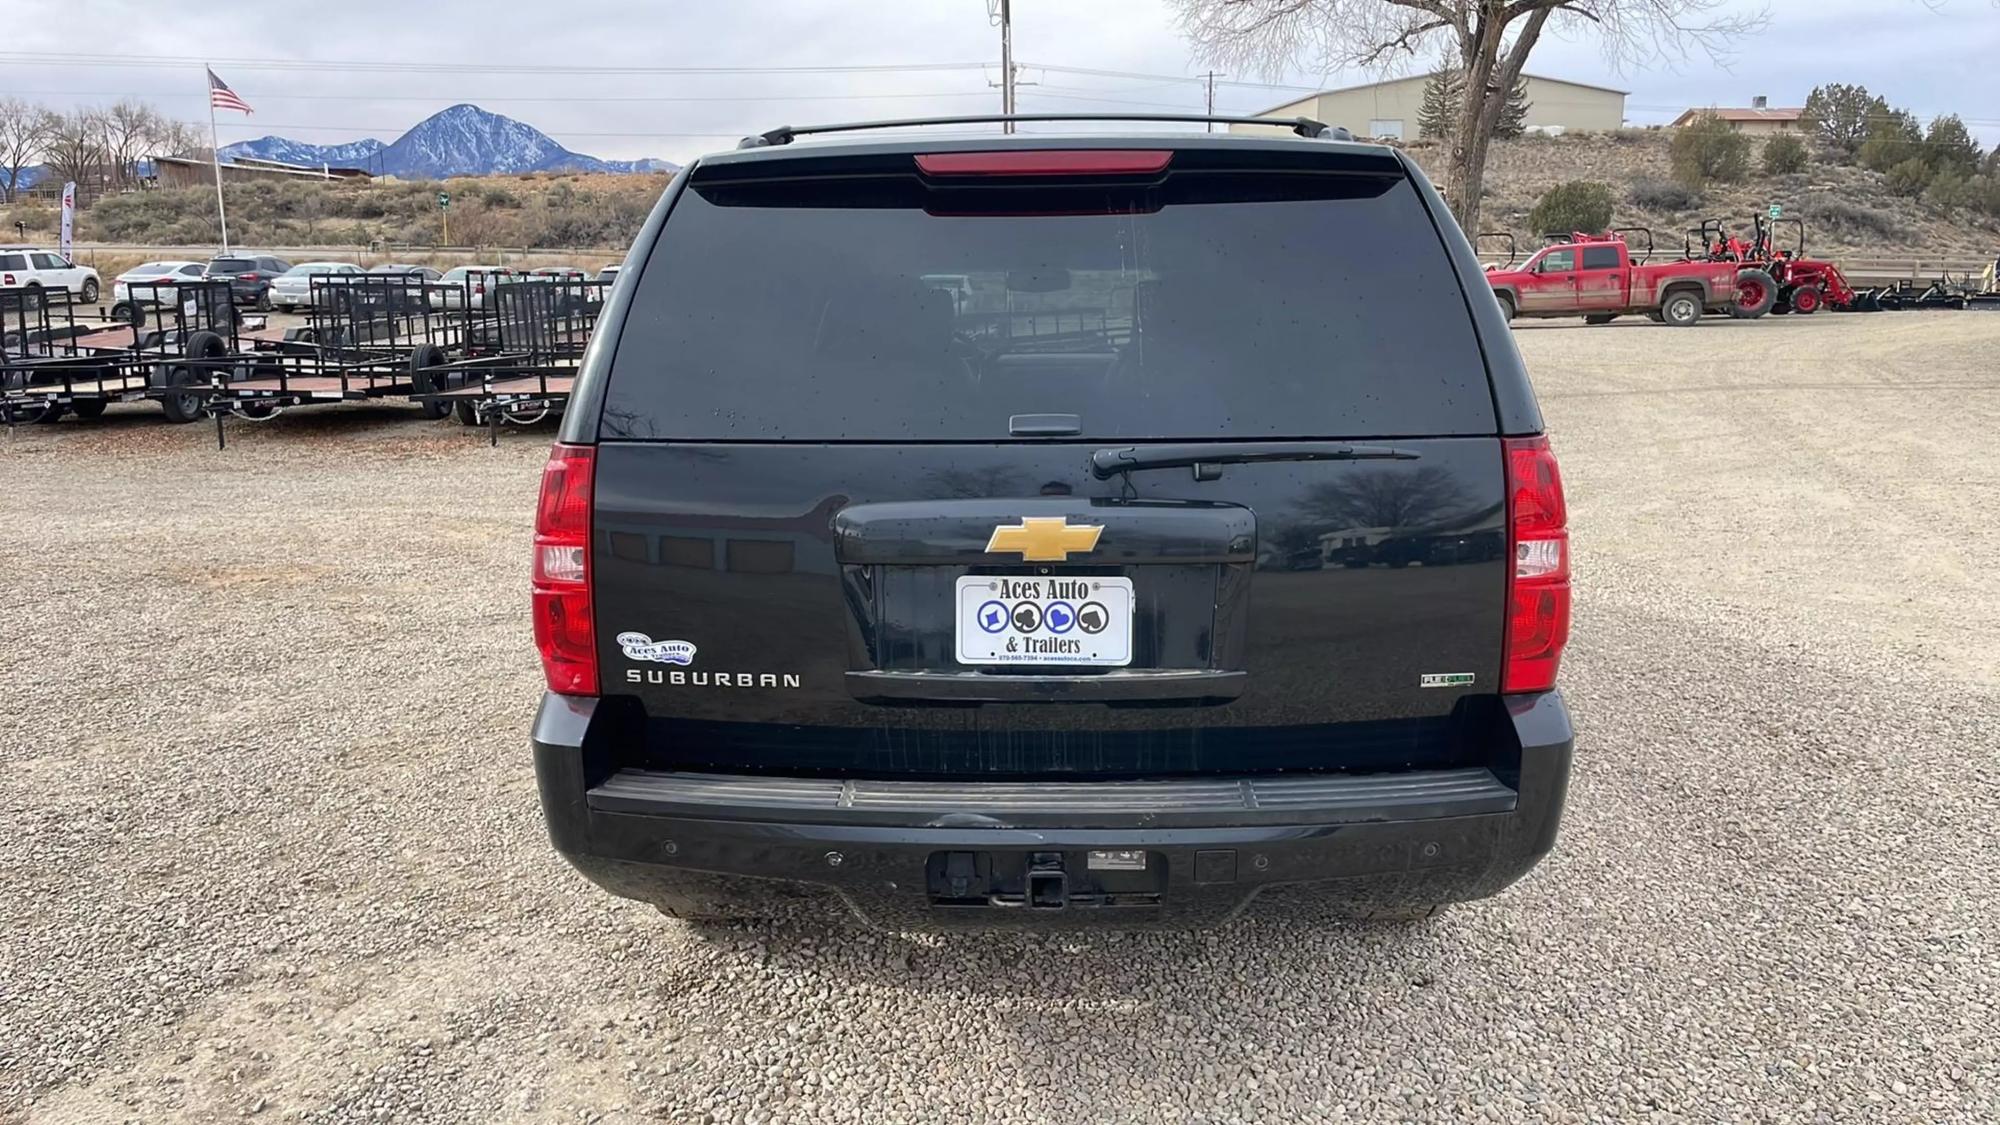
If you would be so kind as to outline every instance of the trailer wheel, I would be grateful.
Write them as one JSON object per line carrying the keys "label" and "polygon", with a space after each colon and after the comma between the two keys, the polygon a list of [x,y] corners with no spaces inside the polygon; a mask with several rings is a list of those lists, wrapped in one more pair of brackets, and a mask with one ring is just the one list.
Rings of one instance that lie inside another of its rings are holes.
{"label": "trailer wheel", "polygon": [[101,417],[105,412],[109,402],[105,399],[99,398],[91,399],[76,399],[71,404],[71,409],[79,419],[95,419]]}
{"label": "trailer wheel", "polygon": [[228,351],[226,343],[218,333],[206,330],[199,330],[188,335],[184,350],[185,356],[192,360],[210,360],[222,358]]}
{"label": "trailer wheel", "polygon": [[1821,292],[1816,286],[1804,286],[1794,291],[1791,302],[1792,309],[1800,315],[1809,315],[1819,310],[1823,303]]}
{"label": "trailer wheel", "polygon": [[135,325],[143,324],[143,315],[135,303],[128,301],[122,301],[114,304],[110,310],[110,316],[112,320]]}
{"label": "trailer wheel", "polygon": [[168,394],[161,398],[161,406],[169,421],[178,424],[192,423],[201,417],[204,397],[200,390],[205,384],[199,373],[190,367],[178,366],[169,370],[166,377],[166,385],[170,388],[196,388],[191,393]]}
{"label": "trailer wheel", "polygon": [[1737,299],[1731,310],[1732,316],[1743,319],[1754,319],[1769,313],[1776,301],[1777,285],[1769,273],[1761,269],[1745,268],[1737,274]]}
{"label": "trailer wheel", "polygon": [[1685,327],[1697,324],[1701,318],[1703,310],[1701,301],[1694,292],[1687,290],[1678,290],[1668,294],[1659,311],[1663,321],[1670,326]]}
{"label": "trailer wheel", "polygon": [[[433,394],[447,389],[428,369],[442,367],[447,361],[445,353],[438,344],[426,343],[416,347],[411,354],[410,361],[414,390],[419,394]],[[431,398],[418,401],[423,417],[428,420],[439,420],[451,413],[452,405],[446,400]]]}
{"label": "trailer wheel", "polygon": [[470,400],[460,399],[453,407],[455,415],[460,423],[465,426],[474,427],[481,425],[478,412]]}
{"label": "trailer wheel", "polygon": [[1601,313],[1585,314],[1584,321],[1586,325],[1598,326],[1608,324],[1617,319],[1617,314]]}

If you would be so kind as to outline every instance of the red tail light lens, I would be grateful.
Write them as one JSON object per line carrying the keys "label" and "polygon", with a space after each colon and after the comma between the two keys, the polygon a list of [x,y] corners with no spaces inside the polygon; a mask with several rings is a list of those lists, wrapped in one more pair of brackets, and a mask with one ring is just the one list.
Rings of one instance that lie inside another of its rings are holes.
{"label": "red tail light lens", "polygon": [[600,690],[590,590],[590,540],[595,446],[554,445],[542,477],[534,540],[533,627],[549,690],[568,695],[596,695]]}
{"label": "red tail light lens", "polygon": [[1558,465],[1545,436],[1505,439],[1508,497],[1510,575],[1501,690],[1507,694],[1544,691],[1553,688],[1569,630],[1571,593],[1566,507]]}
{"label": "red tail light lens", "polygon": [[1030,176],[1130,174],[1156,173],[1165,169],[1171,161],[1171,150],[1013,150],[1009,151],[919,154],[914,158],[921,172],[933,176]]}
{"label": "red tail light lens", "polygon": [[254,281],[259,280],[259,276],[255,273],[246,273],[238,275],[239,280]]}

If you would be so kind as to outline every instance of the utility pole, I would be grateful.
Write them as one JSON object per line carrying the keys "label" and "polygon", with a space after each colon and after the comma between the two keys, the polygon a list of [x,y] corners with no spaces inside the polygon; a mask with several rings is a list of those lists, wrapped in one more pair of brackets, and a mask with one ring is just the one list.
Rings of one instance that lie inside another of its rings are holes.
{"label": "utility pole", "polygon": [[[1206,83],[1206,112],[1209,116],[1213,116],[1215,112],[1215,79],[1221,75],[1211,70],[1204,75]],[[1214,128],[1213,121],[1206,123],[1206,131],[1212,133]]]}
{"label": "utility pole", "polygon": [[[1016,112],[1015,83],[1015,72],[1012,57],[1011,22],[1011,0],[997,0],[997,10],[989,8],[1001,29],[1002,113],[1011,116]],[[1015,131],[1013,121],[1003,122],[1003,132],[1010,135]]]}

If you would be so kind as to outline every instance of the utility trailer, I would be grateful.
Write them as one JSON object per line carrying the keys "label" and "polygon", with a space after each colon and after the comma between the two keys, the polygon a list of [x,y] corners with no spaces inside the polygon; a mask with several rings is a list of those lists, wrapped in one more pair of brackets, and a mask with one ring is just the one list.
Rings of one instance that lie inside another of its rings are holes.
{"label": "utility trailer", "polygon": [[572,392],[578,368],[608,291],[608,283],[578,275],[534,276],[490,289],[483,307],[468,314],[467,333],[471,342],[464,358],[429,372],[432,389],[412,396],[442,412],[449,410],[466,426],[485,426],[496,445],[501,424],[532,425],[563,411]]}
{"label": "utility trailer", "polygon": [[208,339],[234,340],[239,323],[227,281],[181,281],[173,283],[135,283],[132,319],[103,326],[79,325],[67,294],[0,289],[0,395],[0,407],[11,421],[51,422],[70,412],[86,420],[101,416],[111,403],[157,397],[170,420],[191,421],[199,416],[199,397],[175,391],[176,382],[185,384],[190,349],[201,350]]}
{"label": "utility trailer", "polygon": [[243,333],[229,340],[201,340],[199,350],[191,345],[186,381],[201,388],[205,410],[216,418],[218,444],[224,444],[223,418],[232,414],[260,421],[294,407],[399,397],[418,400],[425,418],[443,418],[450,408],[420,396],[436,389],[431,372],[466,354],[472,334],[463,293],[455,310],[441,291],[461,288],[409,275],[328,275],[309,278],[310,307],[304,327]]}

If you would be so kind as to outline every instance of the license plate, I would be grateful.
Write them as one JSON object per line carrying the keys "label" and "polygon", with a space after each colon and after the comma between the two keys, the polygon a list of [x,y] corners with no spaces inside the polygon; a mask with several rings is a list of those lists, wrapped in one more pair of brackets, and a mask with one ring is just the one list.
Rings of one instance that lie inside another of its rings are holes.
{"label": "license plate", "polygon": [[1131,662],[1131,638],[1135,599],[1131,579],[1110,577],[968,576],[956,580],[956,659],[968,665],[1031,665],[1124,666]]}

